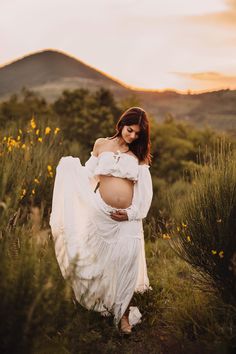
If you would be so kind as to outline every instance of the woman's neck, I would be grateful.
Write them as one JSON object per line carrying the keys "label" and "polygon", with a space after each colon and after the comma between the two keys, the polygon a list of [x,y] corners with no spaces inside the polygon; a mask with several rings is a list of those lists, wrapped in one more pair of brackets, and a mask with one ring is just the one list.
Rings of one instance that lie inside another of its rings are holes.
{"label": "woman's neck", "polygon": [[129,150],[129,146],[122,137],[118,136],[120,137],[117,137],[115,138],[116,142],[119,147],[119,148],[124,149],[125,149]]}

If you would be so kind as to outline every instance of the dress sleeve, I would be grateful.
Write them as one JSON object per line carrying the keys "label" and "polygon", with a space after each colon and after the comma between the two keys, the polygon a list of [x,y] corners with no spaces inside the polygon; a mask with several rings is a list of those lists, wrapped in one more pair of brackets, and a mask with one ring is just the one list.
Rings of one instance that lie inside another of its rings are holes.
{"label": "dress sleeve", "polygon": [[84,166],[87,172],[90,183],[91,188],[94,190],[95,190],[97,185],[99,181],[97,176],[95,176],[95,170],[98,163],[98,156],[97,158],[94,154],[93,156],[93,152],[91,152],[91,155],[89,159],[85,162],[85,166]]}
{"label": "dress sleeve", "polygon": [[138,178],[137,182],[134,185],[134,193],[131,206],[127,209],[128,220],[137,220],[145,218],[150,208],[151,203],[153,195],[153,188],[151,175],[149,169],[150,166],[146,164],[142,164],[144,165],[139,165],[139,169]]}
{"label": "dress sleeve", "polygon": [[89,177],[93,177],[94,176],[94,172],[98,162],[98,158],[94,155],[93,156],[93,152],[89,153],[91,154],[90,158],[85,162],[85,167],[88,173]]}

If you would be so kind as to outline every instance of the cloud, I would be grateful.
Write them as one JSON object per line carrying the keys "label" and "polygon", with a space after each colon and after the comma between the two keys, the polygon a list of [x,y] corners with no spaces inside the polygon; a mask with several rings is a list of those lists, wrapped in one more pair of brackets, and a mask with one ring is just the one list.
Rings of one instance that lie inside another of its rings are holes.
{"label": "cloud", "polygon": [[225,11],[223,12],[215,13],[207,15],[202,16],[198,16],[198,18],[195,17],[195,19],[199,22],[207,22],[208,24],[212,23],[213,24],[222,25],[230,27],[236,27],[236,12],[234,11]]}
{"label": "cloud", "polygon": [[199,15],[194,15],[185,17],[186,21],[192,22],[194,23],[195,22],[199,24],[203,24],[205,23],[209,25],[221,25],[233,28],[236,28],[236,0],[224,0],[225,6],[226,6],[225,10],[221,11],[215,11],[211,13],[207,14]]}
{"label": "cloud", "polygon": [[218,72],[200,72],[196,73],[176,72],[172,72],[172,74],[192,80],[207,81],[216,82],[224,84],[236,84],[236,76],[232,76],[226,75],[222,73]]}
{"label": "cloud", "polygon": [[225,0],[225,3],[234,10],[236,11],[236,0]]}

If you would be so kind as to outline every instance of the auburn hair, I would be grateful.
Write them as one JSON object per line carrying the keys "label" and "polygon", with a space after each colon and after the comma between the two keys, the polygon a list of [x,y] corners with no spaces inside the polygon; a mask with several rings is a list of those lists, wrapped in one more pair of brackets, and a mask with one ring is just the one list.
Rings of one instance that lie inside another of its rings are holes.
{"label": "auburn hair", "polygon": [[150,130],[148,117],[146,113],[142,108],[138,107],[131,107],[124,112],[120,117],[116,125],[116,133],[110,139],[121,136],[123,127],[133,125],[139,125],[140,131],[137,139],[130,144],[129,143],[129,148],[137,157],[140,161],[144,161],[150,164],[151,162],[150,145],[151,147],[150,138]]}

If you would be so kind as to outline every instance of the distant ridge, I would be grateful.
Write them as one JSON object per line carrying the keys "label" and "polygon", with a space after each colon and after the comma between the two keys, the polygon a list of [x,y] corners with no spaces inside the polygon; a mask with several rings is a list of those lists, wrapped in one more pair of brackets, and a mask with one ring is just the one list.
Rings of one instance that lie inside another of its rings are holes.
{"label": "distant ridge", "polygon": [[23,86],[30,88],[39,87],[43,85],[60,83],[64,81],[68,83],[71,80],[76,82],[76,79],[82,83],[87,84],[86,86],[98,85],[111,86],[115,88],[126,89],[119,82],[112,79],[95,69],[80,61],[61,52],[53,50],[46,50],[34,53],[14,61],[0,68],[0,96],[20,91]]}
{"label": "distant ridge", "polygon": [[150,114],[158,121],[162,121],[168,113],[176,118],[187,121],[201,128],[208,126],[221,131],[227,131],[236,136],[236,90],[224,90],[195,94],[182,94],[171,90],[165,91],[142,90],[133,88],[86,64],[79,60],[59,51],[48,49],[26,55],[0,68],[0,102],[8,99],[14,93],[19,93],[22,88],[25,87],[38,93],[49,102],[55,101],[65,89],[72,90],[83,88],[93,91],[103,87],[110,90],[117,101],[131,96]]}

